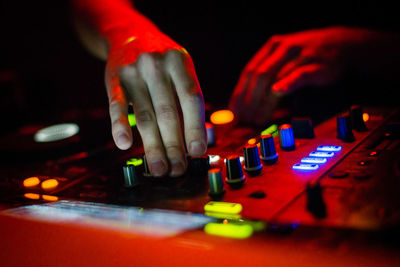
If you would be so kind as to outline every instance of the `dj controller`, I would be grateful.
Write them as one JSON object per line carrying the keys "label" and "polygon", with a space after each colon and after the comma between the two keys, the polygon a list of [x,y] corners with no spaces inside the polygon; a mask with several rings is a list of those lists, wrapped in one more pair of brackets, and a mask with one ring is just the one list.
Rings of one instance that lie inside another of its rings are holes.
{"label": "dj controller", "polygon": [[[69,123],[52,125],[29,125],[2,137],[0,143],[0,266],[37,266],[58,265],[67,266],[108,265],[137,266],[181,265],[192,266],[237,266],[298,265],[341,266],[400,265],[399,235],[400,215],[400,112],[394,109],[353,106],[314,126],[311,118],[293,117],[286,121],[272,122],[262,129],[240,126],[234,119],[222,122],[213,120],[206,123],[209,147],[205,156],[197,158],[188,157],[188,170],[182,177],[152,177],[148,169],[139,133],[131,120],[135,144],[128,152],[116,149],[108,133],[109,127],[98,113],[71,115]],[[230,112],[225,110],[212,114],[224,116]]]}

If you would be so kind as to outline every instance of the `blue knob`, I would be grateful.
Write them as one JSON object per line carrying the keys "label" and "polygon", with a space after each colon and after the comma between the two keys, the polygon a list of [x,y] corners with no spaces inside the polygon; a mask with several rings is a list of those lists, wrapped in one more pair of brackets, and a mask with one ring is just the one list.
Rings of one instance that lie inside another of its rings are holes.
{"label": "blue knob", "polygon": [[279,131],[280,145],[281,149],[287,151],[293,151],[295,148],[295,142],[293,130],[290,124],[284,124],[279,127]]}
{"label": "blue knob", "polygon": [[351,118],[349,113],[343,113],[337,116],[337,138],[343,141],[344,142],[351,142],[355,141],[355,138],[352,131],[351,122]]}

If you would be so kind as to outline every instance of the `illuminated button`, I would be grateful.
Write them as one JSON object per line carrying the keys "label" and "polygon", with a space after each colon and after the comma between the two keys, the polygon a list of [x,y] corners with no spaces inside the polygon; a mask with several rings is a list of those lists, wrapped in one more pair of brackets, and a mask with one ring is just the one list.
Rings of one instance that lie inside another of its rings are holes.
{"label": "illuminated button", "polygon": [[334,156],[334,152],[317,151],[314,151],[309,154],[310,157],[320,157],[329,158]]}
{"label": "illuminated button", "polygon": [[29,177],[31,178],[26,178],[23,182],[23,186],[26,187],[32,187],[36,186],[40,183],[40,179],[37,177]]}
{"label": "illuminated button", "polygon": [[25,193],[24,196],[26,198],[36,200],[40,199],[40,195],[35,193]]}
{"label": "illuminated button", "polygon": [[205,225],[204,230],[207,234],[225,237],[239,239],[244,239],[250,237],[253,233],[253,228],[251,225],[247,224],[243,224],[239,223],[240,224],[233,223],[227,222],[229,223],[209,223]]}
{"label": "illuminated button", "polygon": [[306,157],[300,160],[302,161],[300,162],[305,163],[318,164],[322,164],[327,162],[327,159],[326,158],[318,157]]}
{"label": "illuminated button", "polygon": [[257,139],[256,138],[252,138],[248,140],[247,144],[252,145],[256,144],[257,143]]}
{"label": "illuminated button", "polygon": [[293,151],[295,148],[295,140],[293,130],[290,124],[284,124],[279,127],[279,141],[281,149],[287,151]]}
{"label": "illuminated button", "polygon": [[274,124],[272,125],[266,129],[261,132],[261,135],[273,135],[271,136],[276,137],[278,134],[278,125]]}
{"label": "illuminated button", "polygon": [[210,163],[211,165],[216,163],[219,162],[220,158],[221,159],[219,155],[209,155]]}
{"label": "illuminated button", "polygon": [[205,212],[205,215],[211,217],[219,219],[236,220],[238,220],[242,218],[240,214],[229,214],[225,213],[209,212]]}
{"label": "illuminated button", "polygon": [[204,207],[204,210],[207,212],[223,213],[230,214],[239,214],[242,210],[243,209],[241,204],[239,203],[220,202],[214,201],[210,201],[212,202],[208,202]]}
{"label": "illuminated button", "polygon": [[218,125],[227,124],[233,121],[234,117],[234,115],[232,111],[228,110],[220,110],[211,114],[210,119],[210,121],[214,124]]}
{"label": "illuminated button", "polygon": [[317,151],[334,152],[336,152],[341,151],[342,147],[340,146],[334,146],[326,145],[322,145],[317,147]]}
{"label": "illuminated button", "polygon": [[379,154],[375,151],[373,151],[369,153],[369,156],[371,157],[375,157]]}
{"label": "illuminated button", "polygon": [[79,126],[73,123],[67,123],[65,124],[59,124],[44,128],[35,133],[34,138],[35,142],[50,142],[62,140],[69,138],[75,135],[79,132]]}
{"label": "illuminated button", "polygon": [[298,163],[294,165],[293,166],[292,168],[296,170],[316,170],[320,167],[319,166],[318,164],[308,164],[302,163]]}
{"label": "illuminated button", "polygon": [[370,117],[368,113],[363,113],[363,121],[365,122],[369,121]]}
{"label": "illuminated button", "polygon": [[47,195],[42,195],[42,199],[48,201],[55,202],[53,201],[58,201],[58,197],[57,196]]}
{"label": "illuminated button", "polygon": [[136,121],[135,114],[129,113],[128,116],[128,121],[131,127],[137,126],[136,125]]}
{"label": "illuminated button", "polygon": [[139,158],[132,158],[126,161],[126,165],[128,165],[139,166],[143,164],[143,159]]}
{"label": "illuminated button", "polygon": [[50,190],[56,188],[59,184],[59,182],[55,179],[48,179],[44,181],[41,184],[42,189],[46,190]]}

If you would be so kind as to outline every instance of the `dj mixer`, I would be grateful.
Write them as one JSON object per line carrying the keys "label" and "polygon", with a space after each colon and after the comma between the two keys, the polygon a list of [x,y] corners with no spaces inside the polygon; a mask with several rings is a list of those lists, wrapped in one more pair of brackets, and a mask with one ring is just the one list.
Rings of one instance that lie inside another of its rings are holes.
{"label": "dj mixer", "polygon": [[29,125],[0,139],[0,238],[0,266],[38,265],[77,266],[118,264],[123,266],[198,265],[224,266],[309,265],[329,266],[366,265],[399,265],[400,185],[400,112],[394,109],[353,106],[317,125],[309,118],[293,118],[269,124],[261,129],[240,126],[234,119],[223,122],[213,120],[207,123],[208,143],[207,155],[197,158],[188,158],[188,171],[181,177],[152,177],[148,169],[139,134],[132,121],[132,127],[135,143],[130,151],[119,151],[106,133],[91,134],[93,129],[100,129],[108,133],[108,125],[93,116],[80,116],[68,123],[53,125]]}

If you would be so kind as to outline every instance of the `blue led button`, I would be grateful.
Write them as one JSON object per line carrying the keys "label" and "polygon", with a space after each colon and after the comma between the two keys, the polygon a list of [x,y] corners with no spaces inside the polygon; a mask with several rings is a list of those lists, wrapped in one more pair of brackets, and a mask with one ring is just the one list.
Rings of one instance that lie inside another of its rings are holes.
{"label": "blue led button", "polygon": [[309,154],[310,157],[320,157],[329,158],[334,156],[334,152],[317,151],[314,151]]}
{"label": "blue led button", "polygon": [[317,170],[319,167],[319,165],[315,164],[308,164],[302,163],[298,163],[294,165],[293,166],[292,168],[296,170]]}
{"label": "blue led button", "polygon": [[333,152],[337,152],[341,150],[342,148],[341,146],[337,146],[325,145],[320,145],[322,146],[318,146],[317,151]]}
{"label": "blue led button", "polygon": [[322,157],[306,157],[300,160],[302,161],[300,162],[305,163],[318,164],[322,164],[327,162],[327,159]]}

